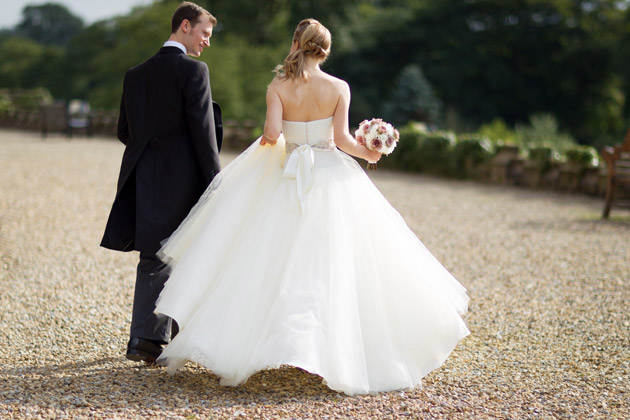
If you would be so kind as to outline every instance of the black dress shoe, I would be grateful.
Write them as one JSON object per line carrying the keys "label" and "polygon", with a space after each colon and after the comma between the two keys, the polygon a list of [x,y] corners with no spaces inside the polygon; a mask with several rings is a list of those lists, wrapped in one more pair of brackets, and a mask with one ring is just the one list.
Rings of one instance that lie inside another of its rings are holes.
{"label": "black dress shoe", "polygon": [[149,340],[134,337],[130,339],[127,347],[126,356],[127,359],[135,361],[143,361],[146,363],[151,364],[155,363],[156,359],[162,354],[162,348],[160,344],[157,344]]}

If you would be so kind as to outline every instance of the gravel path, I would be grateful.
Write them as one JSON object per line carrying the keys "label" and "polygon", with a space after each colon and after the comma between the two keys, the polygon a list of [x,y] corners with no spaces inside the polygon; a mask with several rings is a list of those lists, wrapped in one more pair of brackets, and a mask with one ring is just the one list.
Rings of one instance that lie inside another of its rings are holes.
{"label": "gravel path", "polygon": [[317,377],[290,367],[258,373],[240,388],[220,388],[217,377],[191,363],[172,377],[159,367],[147,367],[127,361],[123,356],[131,310],[136,254],[112,252],[98,247],[114,191],[123,146],[111,139],[51,138],[42,142],[38,135],[0,130],[0,418],[149,418],[192,419],[215,418],[301,419],[371,418],[378,419],[559,419],[568,418],[628,419],[630,410],[630,213],[614,209],[611,221],[600,221],[601,199],[438,179],[424,176],[377,171],[372,178],[423,241],[468,290],[472,301],[466,319],[472,334],[461,343],[443,367],[426,377],[422,390],[350,397],[328,390]]}

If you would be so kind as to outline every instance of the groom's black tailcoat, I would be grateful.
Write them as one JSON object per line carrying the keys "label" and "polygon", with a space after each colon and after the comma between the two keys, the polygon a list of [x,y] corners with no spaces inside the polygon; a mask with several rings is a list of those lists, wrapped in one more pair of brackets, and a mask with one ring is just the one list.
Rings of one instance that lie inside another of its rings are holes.
{"label": "groom's black tailcoat", "polygon": [[219,154],[222,137],[222,125],[220,109],[212,100],[207,64],[189,57],[176,47],[162,47],[158,53],[145,62],[129,70],[125,77],[118,126],[118,137],[126,146],[122,160],[116,195],[101,244],[105,248],[123,251],[137,250],[143,253],[154,254],[159,250],[161,241],[170,236],[187,215],[192,207],[220,169]]}

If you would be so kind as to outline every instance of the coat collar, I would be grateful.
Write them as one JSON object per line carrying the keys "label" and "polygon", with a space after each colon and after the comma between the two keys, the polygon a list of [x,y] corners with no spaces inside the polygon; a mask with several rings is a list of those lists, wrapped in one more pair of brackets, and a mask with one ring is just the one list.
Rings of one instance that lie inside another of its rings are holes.
{"label": "coat collar", "polygon": [[171,46],[165,46],[167,47],[163,47],[157,52],[160,53],[173,53],[185,55],[183,51],[180,48]]}
{"label": "coat collar", "polygon": [[184,54],[187,54],[187,49],[185,45],[184,45],[180,42],[168,39],[163,45],[165,47],[176,47],[180,49]]}

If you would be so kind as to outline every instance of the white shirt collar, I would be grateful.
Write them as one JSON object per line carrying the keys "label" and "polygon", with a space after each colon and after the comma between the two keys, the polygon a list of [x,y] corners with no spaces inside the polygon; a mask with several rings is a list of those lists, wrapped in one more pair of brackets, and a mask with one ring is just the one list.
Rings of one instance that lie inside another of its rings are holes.
{"label": "white shirt collar", "polygon": [[187,50],[185,46],[179,42],[171,40],[167,40],[164,44],[163,46],[166,47],[176,47],[183,51],[185,55],[186,53],[187,55]]}

